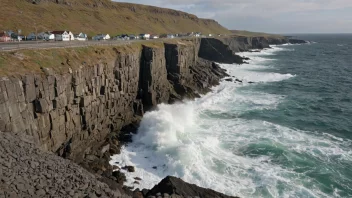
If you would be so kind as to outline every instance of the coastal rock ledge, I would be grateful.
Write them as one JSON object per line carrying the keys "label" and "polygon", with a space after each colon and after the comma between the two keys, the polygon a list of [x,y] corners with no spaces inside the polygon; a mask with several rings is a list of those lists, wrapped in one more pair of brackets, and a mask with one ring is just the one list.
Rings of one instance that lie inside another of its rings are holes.
{"label": "coastal rock ledge", "polygon": [[[113,168],[109,163],[110,155],[119,154],[122,143],[131,140],[130,133],[136,130],[145,111],[151,110],[161,103],[172,103],[187,98],[191,99],[207,92],[223,78],[229,75],[216,63],[244,63],[245,58],[235,54],[236,52],[267,48],[271,44],[280,44],[289,43],[288,39],[283,38],[245,37],[229,37],[227,38],[204,38],[146,42],[135,44],[114,46],[42,50],[10,52],[3,53],[4,60],[11,60],[0,68],[0,197],[157,197],[194,197],[207,198],[214,197],[225,198],[230,197],[211,190],[198,187],[173,177],[168,177],[151,190],[133,191],[123,185],[125,177],[121,172],[113,172]],[[40,60],[35,57],[36,52],[40,54]],[[16,69],[16,65],[22,65]]]}

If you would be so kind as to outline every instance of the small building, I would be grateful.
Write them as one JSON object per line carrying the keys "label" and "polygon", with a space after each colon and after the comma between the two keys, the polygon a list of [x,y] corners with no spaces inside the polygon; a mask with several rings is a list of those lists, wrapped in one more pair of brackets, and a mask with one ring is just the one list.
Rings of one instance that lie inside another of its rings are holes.
{"label": "small building", "polygon": [[168,34],[167,37],[167,38],[171,38],[171,39],[176,37],[172,34]]}
{"label": "small building", "polygon": [[25,36],[14,33],[12,33],[10,39],[11,37],[11,41],[21,41],[25,39]]}
{"label": "small building", "polygon": [[197,37],[201,37],[201,33],[200,32],[196,32],[194,36]]}
{"label": "small building", "polygon": [[9,36],[4,32],[0,33],[0,42],[7,42],[11,40],[11,37]]}
{"label": "small building", "polygon": [[31,33],[27,36],[27,40],[36,40],[38,38],[36,34],[35,33]]}
{"label": "small building", "polygon": [[50,40],[55,40],[55,36],[52,32],[46,31],[48,32],[42,32],[37,35],[38,37],[38,39],[49,41]]}
{"label": "small building", "polygon": [[150,38],[150,34],[140,34],[139,37],[140,35],[140,39],[149,40]]}
{"label": "small building", "polygon": [[129,40],[136,40],[137,38],[138,37],[133,34],[130,34],[129,36]]}
{"label": "small building", "polygon": [[85,41],[89,39],[88,38],[87,34],[80,32],[82,33],[80,33],[76,35],[75,36],[75,40],[81,41]]}
{"label": "small building", "polygon": [[93,37],[92,36],[92,40],[109,40],[110,38],[109,34],[99,34]]}
{"label": "small building", "polygon": [[158,39],[160,37],[157,35],[152,35],[151,34],[150,39]]}
{"label": "small building", "polygon": [[72,32],[68,31],[53,31],[52,34],[54,34],[55,39],[53,40],[58,41],[70,41],[74,40],[74,34],[73,36]]}

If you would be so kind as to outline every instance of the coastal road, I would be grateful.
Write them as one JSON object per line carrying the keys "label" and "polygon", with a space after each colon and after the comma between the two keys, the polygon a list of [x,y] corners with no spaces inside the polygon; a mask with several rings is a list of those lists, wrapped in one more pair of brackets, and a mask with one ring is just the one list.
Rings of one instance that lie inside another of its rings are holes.
{"label": "coastal road", "polygon": [[[10,42],[6,42],[0,43],[0,51],[13,51],[23,49],[40,49],[59,48],[82,47],[92,46],[115,45],[119,45],[130,44],[130,43],[146,41],[147,40],[110,40],[108,41],[37,41],[30,41]],[[176,38],[163,38],[161,39],[151,39],[148,41],[159,40],[163,40],[178,39]],[[189,37],[181,37],[184,38],[191,38]]]}
{"label": "coastal road", "polygon": [[57,48],[61,48],[80,47],[93,46],[98,45],[96,46],[107,45],[114,45],[129,44],[132,42],[140,42],[144,40],[111,40],[109,41],[37,41],[39,42],[33,41],[9,42],[0,43],[0,51],[12,51],[22,49],[42,49]]}

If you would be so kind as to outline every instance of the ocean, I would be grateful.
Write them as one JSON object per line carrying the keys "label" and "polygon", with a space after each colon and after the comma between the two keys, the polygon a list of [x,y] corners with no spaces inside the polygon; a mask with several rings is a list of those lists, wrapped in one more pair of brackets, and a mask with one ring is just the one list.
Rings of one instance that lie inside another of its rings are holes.
{"label": "ocean", "polygon": [[[311,44],[274,46],[260,52],[244,52],[239,54],[250,58],[249,64],[237,65],[221,65],[235,79],[243,80],[243,83],[223,81],[209,93],[196,100],[172,105],[160,104],[155,111],[147,112],[144,116],[137,134],[133,138],[133,142],[123,147],[121,154],[112,157],[111,163],[119,162],[119,166],[134,165],[137,172],[127,174],[127,185],[137,188],[151,188],[167,175],[173,175],[200,186],[213,189],[229,195],[246,197],[352,197],[352,35],[299,35],[298,38],[313,41]],[[135,183],[134,177],[140,177],[142,180]]]}

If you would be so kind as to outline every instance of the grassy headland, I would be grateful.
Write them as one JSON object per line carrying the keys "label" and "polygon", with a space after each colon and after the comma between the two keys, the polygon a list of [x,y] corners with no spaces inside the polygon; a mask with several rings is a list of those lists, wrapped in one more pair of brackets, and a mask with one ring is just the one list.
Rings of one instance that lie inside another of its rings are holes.
{"label": "grassy headland", "polygon": [[2,0],[0,8],[0,18],[3,19],[0,25],[0,30],[11,30],[16,31],[21,28],[23,34],[27,35],[32,32],[39,32],[51,30],[69,30],[75,33],[84,32],[90,36],[100,33],[106,33],[113,35],[124,33],[130,34],[147,33],[155,34],[170,33],[178,33],[197,32],[219,34],[228,34],[232,33],[214,20],[208,19],[200,19],[194,15],[179,11],[151,6],[126,3],[120,3],[107,0],[35,0],[35,4],[32,0]]}

